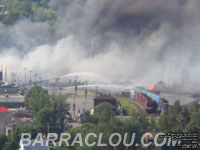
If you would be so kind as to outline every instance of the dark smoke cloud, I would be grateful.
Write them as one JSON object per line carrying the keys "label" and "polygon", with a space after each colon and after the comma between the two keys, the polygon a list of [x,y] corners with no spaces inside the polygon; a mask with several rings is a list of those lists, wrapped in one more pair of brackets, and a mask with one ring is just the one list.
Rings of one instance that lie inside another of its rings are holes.
{"label": "dark smoke cloud", "polygon": [[[58,0],[52,0],[49,5],[54,8],[57,9],[60,17],[61,23],[53,36],[47,24],[37,23],[32,23],[28,21],[22,21],[21,26],[24,28],[33,24],[34,27],[26,29],[23,36],[20,36],[21,40],[26,40],[23,44],[11,37],[11,32],[16,29],[0,29],[0,34],[6,34],[5,37],[0,36],[0,42],[6,43],[0,48],[4,51],[4,55],[1,55],[2,62],[9,62],[12,67],[19,63],[20,68],[26,66],[41,73],[45,76],[54,76],[72,72],[77,72],[82,71],[87,72],[95,72],[111,80],[131,79],[135,84],[142,85],[147,85],[149,86],[162,79],[170,85],[176,84],[180,84],[184,81],[194,84],[199,81],[200,73],[199,65],[200,61],[198,57],[200,53],[199,45],[200,31],[199,27],[200,23],[200,12],[199,8],[200,4],[200,0]],[[27,52],[26,57],[19,58],[20,52],[20,47]],[[34,36],[40,35],[35,42],[32,41]],[[10,51],[16,51],[12,55]],[[54,37],[60,37],[59,39]]]}
{"label": "dark smoke cloud", "polygon": [[[102,1],[92,0],[83,1],[79,0],[69,1],[67,0],[66,3],[69,3],[65,7],[65,17],[62,22],[61,27],[58,31],[59,34],[63,34],[64,37],[67,34],[76,34],[80,35],[85,36],[89,34],[94,36],[99,34],[105,35],[108,31],[108,33],[112,32],[124,35],[133,37],[146,31],[147,33],[152,32],[158,29],[164,22],[168,22],[175,26],[179,28],[183,26],[194,18],[188,16],[192,13],[196,13],[192,9],[186,10],[187,5],[180,5],[178,0],[142,0],[125,0],[127,1],[119,0],[100,0]],[[52,3],[57,4],[57,7],[63,7],[63,1],[52,1]]]}
{"label": "dark smoke cloud", "polygon": [[10,27],[6,27],[2,25],[1,24],[0,33],[0,37],[1,45],[0,50],[3,51],[6,49],[13,48],[20,50],[21,54],[25,53],[30,52],[30,50],[36,46],[41,45],[42,45],[45,43],[52,43],[54,38],[53,37],[53,32],[51,32],[49,25],[45,23],[32,23],[32,22],[28,20],[24,20],[16,23],[14,26]]}

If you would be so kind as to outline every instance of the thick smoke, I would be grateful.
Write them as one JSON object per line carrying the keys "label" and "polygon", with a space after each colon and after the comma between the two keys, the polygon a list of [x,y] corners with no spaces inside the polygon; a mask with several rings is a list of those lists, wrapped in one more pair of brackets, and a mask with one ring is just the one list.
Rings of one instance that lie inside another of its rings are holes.
{"label": "thick smoke", "polygon": [[199,57],[200,53],[200,46],[199,42],[200,36],[200,17],[199,19],[200,12],[199,8],[200,4],[200,0],[58,0],[52,0],[49,5],[58,10],[61,22],[54,34],[46,23],[32,23],[26,20],[20,21],[12,28],[0,27],[1,56],[1,63],[6,65],[12,70],[16,72],[22,72],[24,67],[30,68],[35,72],[42,74],[45,78],[62,75],[73,72],[93,72],[113,81],[129,80],[138,85],[151,85],[161,80],[165,81],[170,85],[186,83],[187,82],[193,84],[200,80],[200,68],[199,70],[200,61]]}

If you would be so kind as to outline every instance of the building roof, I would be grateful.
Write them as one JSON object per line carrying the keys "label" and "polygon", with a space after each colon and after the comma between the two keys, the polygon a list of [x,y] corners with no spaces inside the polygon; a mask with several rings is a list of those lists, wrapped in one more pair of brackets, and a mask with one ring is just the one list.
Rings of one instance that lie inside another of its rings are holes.
{"label": "building roof", "polygon": [[0,107],[0,112],[10,112],[10,110],[8,108],[4,107]]}
{"label": "building roof", "polygon": [[0,121],[4,121],[8,119],[10,115],[11,117],[12,115],[12,113],[10,112],[0,112]]}
{"label": "building roof", "polygon": [[32,114],[28,112],[24,111],[18,111],[20,112],[15,112],[14,115],[15,117],[20,118],[32,118]]}
{"label": "building roof", "polygon": [[[43,144],[37,143],[34,145],[32,144],[34,144],[34,140],[31,140],[31,144],[28,146],[24,146],[24,150],[49,150],[49,147],[47,146],[45,146],[47,142],[48,141],[43,140]],[[22,143],[25,144],[29,143],[27,142],[29,141],[21,141],[20,144],[22,147]]]}

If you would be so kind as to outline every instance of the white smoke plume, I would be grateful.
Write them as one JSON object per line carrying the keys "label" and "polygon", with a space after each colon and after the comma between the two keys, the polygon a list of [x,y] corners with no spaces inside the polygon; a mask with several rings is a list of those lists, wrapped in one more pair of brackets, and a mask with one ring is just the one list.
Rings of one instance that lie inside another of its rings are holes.
{"label": "white smoke plume", "polygon": [[57,30],[53,33],[48,25],[44,23],[33,23],[27,20],[23,20],[16,23],[14,27],[0,27],[0,42],[1,46],[0,63],[7,65],[10,70],[22,74],[24,66],[47,78],[58,76],[74,72],[93,72],[113,81],[130,80],[140,84],[149,86],[161,80],[168,82],[169,85],[180,84],[184,81],[194,84],[198,82],[200,78],[200,58],[200,45],[199,41],[200,37],[200,17],[199,19],[200,12],[199,8],[200,4],[200,0],[58,0],[52,0],[49,5],[56,9],[60,17],[61,22]]}

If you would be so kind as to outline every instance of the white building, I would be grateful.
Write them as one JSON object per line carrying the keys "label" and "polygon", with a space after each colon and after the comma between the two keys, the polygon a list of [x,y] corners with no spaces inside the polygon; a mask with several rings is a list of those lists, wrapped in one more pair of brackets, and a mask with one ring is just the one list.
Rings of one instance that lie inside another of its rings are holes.
{"label": "white building", "polygon": [[24,146],[27,145],[28,141],[20,141],[19,147],[20,146],[19,150],[50,150],[49,146],[45,146],[47,142],[48,141],[42,140],[44,141],[40,141],[44,143],[35,143],[37,144],[33,145],[34,144],[34,140],[31,140],[31,144],[30,142],[29,146]]}

